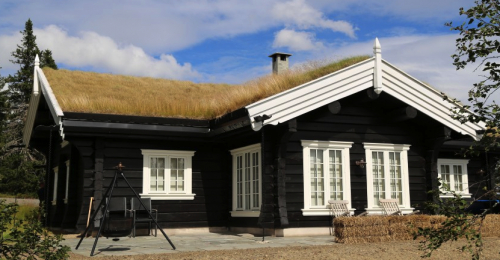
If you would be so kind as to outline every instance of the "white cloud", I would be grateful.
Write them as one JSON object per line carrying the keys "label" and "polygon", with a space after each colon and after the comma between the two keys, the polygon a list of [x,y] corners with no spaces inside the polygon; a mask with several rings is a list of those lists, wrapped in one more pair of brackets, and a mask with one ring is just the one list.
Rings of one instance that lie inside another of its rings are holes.
{"label": "white cloud", "polygon": [[37,42],[40,49],[48,49],[52,50],[54,58],[57,62],[75,68],[91,67],[97,70],[117,74],[122,74],[140,76],[146,76],[179,79],[191,79],[200,76],[197,72],[193,70],[189,63],[179,64],[172,55],[162,54],[157,58],[148,55],[143,49],[133,45],[121,45],[117,43],[109,37],[103,36],[93,32],[81,32],[78,37],[69,36],[67,32],[56,26],[52,25],[42,29],[35,29],[34,32],[37,36]]}
{"label": "white cloud", "polygon": [[7,31],[17,31],[29,16],[37,27],[45,27],[49,25],[56,25],[73,35],[77,32],[86,31],[92,31],[111,38],[118,42],[142,47],[148,53],[159,54],[163,52],[172,52],[196,45],[208,39],[217,39],[258,32],[286,25],[300,30],[317,28],[330,30],[346,34],[350,37],[354,37],[354,27],[348,22],[331,19],[320,9],[312,7],[312,3],[299,0],[285,1],[254,0],[250,1],[203,0],[189,1],[159,1],[153,0],[131,1],[86,1],[68,0],[63,2],[55,0],[36,1],[24,0],[1,0],[6,3],[0,9],[0,33]]}
{"label": "white cloud", "polygon": [[0,71],[0,76],[5,76],[8,74],[14,73],[19,67],[19,65],[12,64],[9,60],[13,58],[10,53],[16,49],[16,44],[19,44],[21,40],[21,34],[17,33],[10,35],[0,35],[0,51],[0,66],[2,69]]}
{"label": "white cloud", "polygon": [[321,12],[313,8],[303,0],[293,0],[288,2],[278,3],[273,7],[273,15],[278,19],[290,26],[295,26],[300,29],[305,29],[318,28],[329,29],[335,32],[341,32],[352,38],[355,38],[355,28],[348,21],[336,21],[329,19]]}
{"label": "white cloud", "polygon": [[311,51],[321,49],[324,47],[322,43],[318,41],[316,41],[314,33],[306,32],[299,32],[292,30],[284,29],[275,34],[275,38],[273,44],[273,48],[280,48],[285,47],[293,51]]}

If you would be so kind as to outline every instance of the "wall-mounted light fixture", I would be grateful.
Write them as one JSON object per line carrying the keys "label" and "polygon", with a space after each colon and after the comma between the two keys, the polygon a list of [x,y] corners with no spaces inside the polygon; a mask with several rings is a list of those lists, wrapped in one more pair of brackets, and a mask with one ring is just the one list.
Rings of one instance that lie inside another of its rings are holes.
{"label": "wall-mounted light fixture", "polygon": [[365,159],[362,159],[358,161],[355,161],[356,165],[360,167],[361,168],[365,168],[365,165],[368,163],[363,160]]}
{"label": "wall-mounted light fixture", "polygon": [[257,122],[263,122],[263,121],[271,118],[272,116],[271,114],[271,116],[264,114],[261,117],[260,115],[255,117],[254,116],[254,121]]}
{"label": "wall-mounted light fixture", "polygon": [[483,169],[481,169],[475,173],[478,174],[476,175],[483,176],[485,172]]}

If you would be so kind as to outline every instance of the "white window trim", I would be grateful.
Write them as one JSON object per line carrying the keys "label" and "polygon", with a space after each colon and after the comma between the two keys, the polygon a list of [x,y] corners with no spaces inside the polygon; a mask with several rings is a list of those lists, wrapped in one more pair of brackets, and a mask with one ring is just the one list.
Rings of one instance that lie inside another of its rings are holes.
{"label": "white window trim", "polygon": [[[141,149],[143,156],[143,192],[139,195],[144,198],[150,198],[153,200],[194,200],[195,194],[192,193],[192,158],[194,155],[195,151],[160,150]],[[170,162],[169,158],[173,157],[176,158],[184,158],[185,169],[184,172],[184,191],[180,192],[170,192],[170,178],[165,177],[165,191],[161,192],[150,192],[150,157],[167,157],[165,169],[169,173],[165,176],[170,176],[169,165],[170,167]]]}
{"label": "white window trim", "polygon": [[[314,207],[311,206],[311,191],[310,180],[311,176],[310,171],[310,149],[342,150],[342,159],[343,165],[342,170],[344,193],[344,199],[349,201],[348,207],[353,215],[355,209],[352,208],[351,195],[350,168],[350,158],[349,151],[352,146],[353,142],[324,141],[312,140],[302,140],[301,143],[303,147],[303,170],[304,192],[304,207],[302,210],[303,216],[327,216],[331,215],[328,203],[329,198],[325,195],[325,205]],[[329,194],[329,181],[325,181],[325,194]],[[329,164],[324,170],[326,176],[327,176]]]}
{"label": "white window trim", "polygon": [[57,199],[58,181],[58,175],[59,167],[55,167],[53,168],[54,174],[53,193],[53,200],[51,201],[52,205],[56,205],[57,203]]}
{"label": "white window trim", "polygon": [[[378,215],[384,214],[383,210],[379,205],[374,205],[373,192],[373,182],[372,151],[382,151],[384,154],[384,162],[389,162],[386,159],[388,152],[400,152],[401,156],[402,186],[403,205],[399,205],[400,209],[404,215],[413,212],[414,208],[411,208],[410,202],[409,183],[408,156],[407,152],[410,148],[410,145],[406,144],[396,144],[374,143],[363,143],[365,149],[366,163],[367,192],[367,208],[365,209],[369,214]],[[389,176],[389,167],[385,167],[385,176]],[[390,199],[390,192],[386,192],[386,198]],[[386,183],[386,187],[389,187]]]}
{"label": "white window trim", "polygon": [[[472,194],[469,193],[468,173],[467,166],[469,159],[444,159],[438,158],[438,177],[441,178],[441,165],[461,165],[462,167],[462,182],[464,186],[464,191],[460,192],[456,192],[456,194],[458,194],[463,198],[471,198]],[[454,197],[452,193],[453,192],[448,192],[440,190],[441,191],[446,193],[444,194],[440,194],[441,199],[442,198],[452,198]]]}
{"label": "white window trim", "polygon": [[69,160],[65,162],[66,166],[66,178],[65,189],[65,193],[64,204],[67,204],[68,202],[69,189],[69,185],[70,167],[70,162]]}
{"label": "white window trim", "polygon": [[259,174],[258,178],[259,180],[258,184],[259,186],[259,205],[262,206],[262,157],[261,144],[260,143],[252,145],[231,150],[230,151],[232,158],[232,210],[230,213],[232,217],[259,217],[260,213],[260,209],[250,210],[237,210],[237,181],[236,174],[237,160],[237,156],[243,154],[253,152],[259,152],[259,164],[258,168]]}

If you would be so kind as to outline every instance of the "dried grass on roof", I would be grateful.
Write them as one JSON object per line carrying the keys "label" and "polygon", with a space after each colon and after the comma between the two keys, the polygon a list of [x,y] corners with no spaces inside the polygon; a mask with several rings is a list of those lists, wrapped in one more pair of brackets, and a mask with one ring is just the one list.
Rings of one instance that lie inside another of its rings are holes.
{"label": "dried grass on roof", "polygon": [[195,83],[188,81],[184,81],[116,75],[90,72],[44,69],[43,70],[63,111],[68,112],[76,112],[148,116],[203,119],[213,119],[257,101],[357,63],[370,58],[367,56],[358,56],[340,60],[326,65],[320,62],[307,64],[279,75],[269,75],[238,85],[202,83]]}

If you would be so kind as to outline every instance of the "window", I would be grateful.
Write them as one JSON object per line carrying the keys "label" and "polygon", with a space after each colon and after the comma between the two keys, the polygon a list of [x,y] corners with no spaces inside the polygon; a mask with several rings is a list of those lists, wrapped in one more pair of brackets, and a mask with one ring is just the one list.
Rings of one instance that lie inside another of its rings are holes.
{"label": "window", "polygon": [[64,203],[67,204],[68,202],[69,190],[69,186],[70,168],[70,162],[69,160],[65,162],[66,168],[66,177],[65,190],[65,194]]}
{"label": "window", "polygon": [[410,206],[408,166],[408,157],[407,152],[410,146],[405,144],[390,144],[368,143],[363,143],[365,149],[366,161],[366,165],[368,205],[367,211],[372,214],[382,214],[382,210],[379,205],[380,199],[398,199],[400,208],[403,213],[409,213],[414,210]]}
{"label": "window", "polygon": [[463,197],[469,197],[471,196],[468,191],[468,179],[467,168],[468,160],[464,159],[438,159],[438,172],[441,179],[441,191],[448,194],[442,194],[441,197],[450,197],[454,196],[450,193],[453,191],[457,194],[459,194]]}
{"label": "window", "polygon": [[143,159],[143,192],[140,197],[150,198],[153,200],[193,200],[195,195],[192,192],[192,159],[194,151],[155,150],[148,150],[142,149]]}
{"label": "window", "polygon": [[302,141],[303,151],[304,192],[304,208],[302,211],[304,216],[314,216],[329,215],[328,200],[348,200],[351,204],[350,185],[350,167],[349,150],[352,146],[352,142],[316,141],[307,141]]}
{"label": "window", "polygon": [[262,187],[261,176],[261,144],[256,144],[233,150],[231,150],[233,165],[232,183],[233,185],[233,205],[231,213],[231,216],[236,217],[258,217],[260,213],[260,208],[262,196],[261,187]]}
{"label": "window", "polygon": [[54,177],[53,192],[53,196],[52,205],[56,205],[57,204],[57,200],[58,184],[58,175],[59,167],[54,167],[53,169],[54,173]]}

